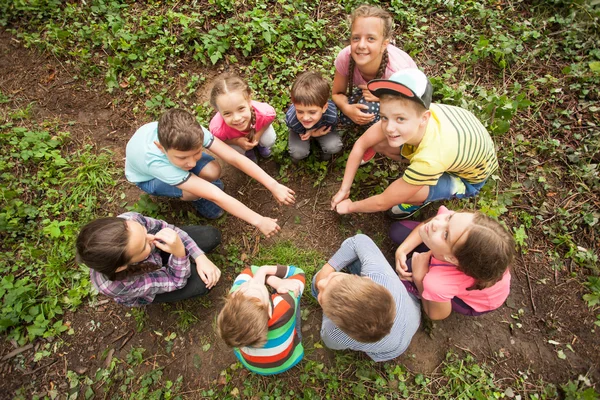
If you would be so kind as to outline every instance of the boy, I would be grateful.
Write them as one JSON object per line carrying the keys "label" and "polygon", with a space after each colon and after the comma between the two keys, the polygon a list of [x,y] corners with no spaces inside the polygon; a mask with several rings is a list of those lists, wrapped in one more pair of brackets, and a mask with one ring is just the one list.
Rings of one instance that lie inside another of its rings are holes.
{"label": "boy", "polygon": [[[342,185],[332,199],[331,208],[341,214],[389,210],[388,216],[397,219],[406,218],[428,203],[438,200],[471,197],[477,195],[489,176],[499,167],[493,141],[484,127],[471,112],[457,107],[439,104],[431,104],[432,86],[424,74],[417,69],[407,69],[394,73],[388,80],[382,79],[370,81],[367,88],[380,99],[380,110],[381,120],[366,131],[356,142],[348,158]],[[350,189],[363,153],[370,147],[394,160],[400,161],[402,157],[407,158],[410,162],[401,179],[396,180],[381,194],[354,203],[348,199]]]}
{"label": "boy", "polygon": [[181,109],[171,109],[162,114],[158,122],[151,122],[139,128],[127,144],[125,172],[126,178],[147,193],[154,195],[180,198],[185,201],[190,201],[201,216],[211,219],[219,218],[225,210],[256,227],[269,238],[280,230],[276,220],[258,214],[222,191],[223,185],[219,178],[221,170],[217,160],[203,152],[203,148],[209,149],[226,162],[246,173],[269,189],[278,202],[288,205],[294,204],[294,192],[276,181],[255,164],[212,135],[209,131],[200,126],[193,115]]}
{"label": "boy", "polygon": [[[217,319],[217,331],[227,345],[234,348],[234,354],[247,369],[261,375],[271,375],[283,372],[295,366],[303,357],[303,347],[301,342],[300,315],[299,305],[305,282],[304,272],[297,267],[279,265],[275,266],[252,266],[244,270],[235,280],[225,304]],[[265,280],[278,293],[271,295],[265,285]]]}
{"label": "boy", "polygon": [[[359,234],[344,241],[341,247],[314,277],[312,284],[312,292],[323,308],[323,320],[321,330],[321,338],[326,346],[335,350],[349,349],[366,352],[369,357],[377,362],[387,361],[397,357],[405,351],[420,324],[420,305],[418,300],[409,294],[392,268],[374,242],[366,235]],[[350,273],[339,272],[345,267]]]}
{"label": "boy", "polygon": [[314,137],[322,148],[321,159],[325,161],[330,160],[333,154],[340,152],[342,148],[342,142],[339,135],[335,130],[338,121],[336,105],[329,99],[330,93],[330,86],[320,73],[310,71],[299,75],[293,85],[291,92],[292,104],[286,113],[286,123],[289,129],[289,151],[294,163],[309,156],[310,150],[310,139]]}

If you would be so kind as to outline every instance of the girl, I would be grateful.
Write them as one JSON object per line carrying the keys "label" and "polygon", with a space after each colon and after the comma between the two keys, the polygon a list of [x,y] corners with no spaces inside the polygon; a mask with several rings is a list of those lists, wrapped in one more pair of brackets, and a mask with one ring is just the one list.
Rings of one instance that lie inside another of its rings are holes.
{"label": "girl", "polygon": [[[484,314],[501,306],[509,294],[511,277],[508,267],[515,255],[515,243],[511,234],[496,221],[482,213],[462,212],[453,212],[442,206],[439,210],[437,216],[424,223],[419,224],[413,221],[401,221],[392,225],[390,235],[393,241],[400,244],[396,252],[396,269],[407,289],[422,299],[424,310],[431,319],[440,320],[449,316],[452,310],[461,314],[473,316]],[[411,259],[410,254],[413,250],[427,253],[413,253]]]}
{"label": "girl", "polygon": [[137,213],[129,212],[116,217],[103,218],[93,221],[82,228],[76,242],[77,254],[77,261],[88,266],[92,283],[99,292],[113,298],[118,303],[128,306],[137,306],[153,303],[172,302],[206,294],[218,281],[222,272],[203,254],[214,249],[221,241],[220,232],[215,228],[208,226],[191,226],[180,229],[163,221],[143,216]]}
{"label": "girl", "polygon": [[270,157],[272,147],[276,139],[276,133],[271,125],[276,115],[273,107],[268,104],[255,101],[251,99],[251,91],[248,85],[240,78],[234,75],[226,75],[218,78],[211,91],[210,102],[217,113],[210,122],[209,129],[214,135],[242,154],[256,162],[256,156],[253,149],[258,145],[258,152],[264,158]]}
{"label": "girl", "polygon": [[[339,53],[335,61],[335,73],[333,83],[332,98],[340,112],[340,123],[345,124],[353,123],[367,128],[379,120],[379,99],[372,94],[366,87],[367,82],[374,79],[388,79],[393,73],[406,68],[416,68],[416,64],[408,54],[389,43],[393,30],[393,20],[390,14],[378,7],[367,5],[361,5],[351,15],[349,20],[351,32],[350,44]],[[372,149],[367,149],[362,161],[367,162],[372,159],[375,153]]]}

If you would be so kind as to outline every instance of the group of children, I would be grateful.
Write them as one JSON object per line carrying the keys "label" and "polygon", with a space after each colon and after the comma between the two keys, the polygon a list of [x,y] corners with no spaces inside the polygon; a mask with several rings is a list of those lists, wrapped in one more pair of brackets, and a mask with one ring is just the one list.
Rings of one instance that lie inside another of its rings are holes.
{"label": "group of children", "polygon": [[[350,15],[351,42],[336,58],[332,98],[328,81],[315,71],[299,74],[291,89],[292,104],[285,114],[290,155],[295,162],[309,156],[311,137],[320,145],[322,159],[327,160],[342,150],[342,140],[336,129],[337,123],[352,123],[366,128],[349,154],[341,186],[331,201],[331,208],[340,214],[385,211],[394,219],[406,218],[431,201],[475,196],[498,166],[494,145],[487,131],[474,115],[462,108],[432,103],[432,85],[408,55],[390,43],[393,30],[393,17],[378,7],[362,5]],[[393,224],[389,235],[398,245],[393,269],[372,240],[363,234],[348,238],[334,255],[313,277],[311,291],[323,309],[321,339],[328,348],[364,351],[375,361],[391,360],[405,351],[420,323],[421,307],[431,319],[444,319],[453,311],[466,315],[479,315],[498,308],[507,298],[510,287],[509,267],[514,257],[515,243],[510,233],[496,221],[478,212],[452,212],[442,206],[435,217],[423,223],[400,221]],[[261,157],[269,157],[277,136],[272,126],[276,113],[272,106],[253,100],[249,86],[238,76],[228,75],[216,79],[209,100],[217,112],[206,130],[190,113],[177,109],[168,110],[156,121],[140,127],[127,144],[125,173],[128,180],[147,193],[190,201],[200,215],[209,219],[218,218],[226,211],[258,228],[268,238],[281,230],[275,219],[260,215],[224,192],[219,163],[202,150],[206,149],[264,185],[280,204],[291,205],[296,201],[294,191],[276,181],[257,165],[255,149]],[[94,221],[84,227],[77,240],[77,260],[90,268],[91,280],[98,291],[127,306],[176,301],[204,294],[218,282],[221,272],[204,254],[220,244],[220,232],[212,227],[192,226],[180,228],[136,213],[127,213]],[[236,279],[216,322],[219,335],[247,369],[263,375],[277,374],[296,365],[303,357],[299,305],[306,281],[303,270],[295,266],[278,265],[246,268]],[[406,158],[410,163],[402,175],[381,194],[354,203],[348,197],[358,166],[372,159],[376,152],[398,162]]]}

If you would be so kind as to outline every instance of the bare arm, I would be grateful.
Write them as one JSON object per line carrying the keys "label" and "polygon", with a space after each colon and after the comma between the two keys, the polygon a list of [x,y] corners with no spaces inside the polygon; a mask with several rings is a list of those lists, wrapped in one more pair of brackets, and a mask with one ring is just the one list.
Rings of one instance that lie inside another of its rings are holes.
{"label": "bare arm", "polygon": [[[223,160],[245,173],[259,182],[271,192],[278,202],[287,205],[291,205],[295,203],[294,191],[279,183],[256,164],[247,158],[231,148],[215,137],[210,149],[214,153]],[[237,215],[228,210],[231,214]]]}
{"label": "bare arm", "polygon": [[422,298],[422,294],[424,290],[423,279],[424,281],[425,276],[429,271],[429,265],[431,257],[431,252],[425,253],[414,253],[412,258],[413,280],[419,292],[423,306],[423,308],[427,315],[433,320],[441,320],[447,318],[450,314],[452,310],[452,305],[451,301],[445,302],[438,302],[427,300]]}
{"label": "bare arm", "polygon": [[404,203],[420,190],[423,186],[417,186],[406,183],[403,179],[400,178],[395,181],[382,193],[357,202],[353,202],[349,200],[345,200],[336,207],[337,212],[341,214],[354,213],[359,212],[368,213],[388,210],[395,205]]}

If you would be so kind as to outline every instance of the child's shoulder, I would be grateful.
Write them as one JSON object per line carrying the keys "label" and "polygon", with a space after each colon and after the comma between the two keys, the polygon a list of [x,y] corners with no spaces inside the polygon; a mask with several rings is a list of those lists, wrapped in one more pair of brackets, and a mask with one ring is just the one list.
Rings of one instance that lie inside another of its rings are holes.
{"label": "child's shoulder", "polygon": [[269,104],[265,102],[260,102],[252,99],[251,103],[254,109],[259,112],[263,114],[271,114],[275,115],[275,109]]}

